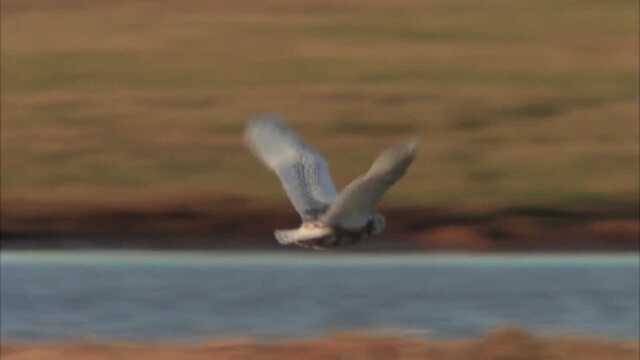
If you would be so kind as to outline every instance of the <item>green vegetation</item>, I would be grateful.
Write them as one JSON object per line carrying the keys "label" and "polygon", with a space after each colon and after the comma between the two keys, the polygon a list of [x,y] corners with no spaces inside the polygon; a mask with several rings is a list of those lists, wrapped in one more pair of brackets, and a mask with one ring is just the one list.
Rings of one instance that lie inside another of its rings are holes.
{"label": "green vegetation", "polygon": [[168,199],[214,198],[236,196],[285,203],[276,178],[254,160],[242,144],[243,123],[256,113],[279,112],[309,141],[327,156],[339,187],[365,170],[382,147],[417,133],[425,137],[418,158],[408,177],[386,197],[387,204],[459,206],[533,204],[570,206],[585,203],[638,203],[639,161],[638,84],[638,4],[635,0],[562,2],[552,1],[353,1],[280,0],[259,5],[252,2],[196,1],[185,3],[165,1],[67,1],[64,5],[52,0],[3,0],[1,30],[2,141],[1,145],[2,201],[37,201],[43,203],[121,203]]}

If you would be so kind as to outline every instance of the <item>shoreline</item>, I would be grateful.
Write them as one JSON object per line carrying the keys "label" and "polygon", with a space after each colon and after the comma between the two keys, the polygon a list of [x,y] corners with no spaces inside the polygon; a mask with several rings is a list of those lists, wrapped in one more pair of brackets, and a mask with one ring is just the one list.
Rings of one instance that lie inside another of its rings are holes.
{"label": "shoreline", "polygon": [[[299,225],[297,215],[287,206],[280,204],[256,204],[245,201],[231,207],[228,200],[221,199],[202,203],[149,204],[103,207],[77,206],[38,206],[34,204],[2,204],[3,212],[1,220],[1,249],[109,249],[224,250],[266,250],[280,248],[272,235],[274,229],[293,228]],[[603,207],[588,207],[567,209],[534,206],[487,209],[414,207],[388,207],[380,209],[387,219],[387,227],[382,236],[368,239],[351,247],[339,248],[359,252],[396,251],[417,251],[486,252],[492,253],[536,251],[541,252],[638,252],[640,248],[640,223],[637,206]]]}
{"label": "shoreline", "polygon": [[0,353],[3,359],[83,359],[89,357],[99,359],[134,359],[143,358],[166,359],[206,359],[214,357],[218,359],[297,359],[303,355],[308,359],[340,358],[344,357],[365,359],[374,358],[414,359],[501,359],[511,358],[542,359],[607,359],[616,360],[637,359],[640,354],[639,343],[634,340],[616,340],[573,335],[539,336],[518,328],[499,328],[479,337],[456,339],[433,339],[407,334],[402,335],[387,333],[356,332],[336,333],[309,339],[292,339],[264,340],[240,337],[184,344],[178,343],[133,343],[125,342],[105,343],[85,340],[61,342],[13,343],[2,342]]}

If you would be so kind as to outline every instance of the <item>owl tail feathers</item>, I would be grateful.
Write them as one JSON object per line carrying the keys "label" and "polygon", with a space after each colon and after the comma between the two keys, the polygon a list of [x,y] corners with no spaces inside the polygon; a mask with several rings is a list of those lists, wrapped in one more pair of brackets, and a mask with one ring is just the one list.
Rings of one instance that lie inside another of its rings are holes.
{"label": "owl tail feathers", "polygon": [[296,244],[322,238],[332,233],[331,229],[327,227],[319,227],[311,228],[303,226],[297,229],[280,230],[276,230],[274,234],[278,242],[283,245],[287,245]]}

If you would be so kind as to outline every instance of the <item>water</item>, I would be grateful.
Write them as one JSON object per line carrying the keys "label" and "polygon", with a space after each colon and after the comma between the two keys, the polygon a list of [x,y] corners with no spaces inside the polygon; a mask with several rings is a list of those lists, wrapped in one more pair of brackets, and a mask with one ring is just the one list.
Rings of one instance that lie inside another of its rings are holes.
{"label": "water", "polygon": [[337,330],[355,329],[405,331],[437,337],[456,337],[477,335],[500,325],[520,326],[543,334],[574,333],[636,339],[639,335],[639,259],[637,255],[613,256],[553,256],[351,255],[287,253],[247,253],[81,252],[4,252],[0,254],[1,283],[0,326],[2,338],[25,341],[74,339],[148,341],[194,341],[221,336],[245,335],[263,337],[313,336]]}

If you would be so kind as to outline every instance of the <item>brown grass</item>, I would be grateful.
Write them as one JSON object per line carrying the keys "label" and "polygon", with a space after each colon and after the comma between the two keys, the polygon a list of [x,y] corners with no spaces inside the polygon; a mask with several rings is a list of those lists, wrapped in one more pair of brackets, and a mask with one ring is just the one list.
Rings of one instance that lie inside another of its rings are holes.
{"label": "brown grass", "polygon": [[425,136],[419,156],[408,177],[386,199],[392,204],[437,205],[569,204],[610,202],[637,203],[639,166],[637,1],[529,2],[475,1],[352,1],[278,0],[258,5],[253,2],[195,1],[184,3],[165,1],[45,1],[7,0],[2,1],[1,48],[2,123],[1,142],[2,201],[35,202],[49,204],[146,201],[161,198],[242,196],[259,200],[285,202],[276,179],[250,156],[240,141],[243,122],[255,113],[280,112],[312,143],[328,156],[339,187],[366,169],[376,153],[386,145],[417,133]]}
{"label": "brown grass", "polygon": [[561,360],[565,359],[598,360],[636,360],[640,354],[637,341],[620,342],[586,338],[566,337],[540,337],[515,329],[502,329],[477,339],[470,340],[426,341],[415,338],[350,334],[340,334],[318,339],[266,343],[248,339],[217,341],[196,345],[178,345],[156,344],[151,345],[74,343],[31,345],[2,345],[1,350],[2,358],[8,360],[107,359],[203,359],[397,359],[464,360]]}

